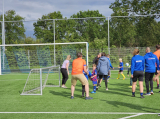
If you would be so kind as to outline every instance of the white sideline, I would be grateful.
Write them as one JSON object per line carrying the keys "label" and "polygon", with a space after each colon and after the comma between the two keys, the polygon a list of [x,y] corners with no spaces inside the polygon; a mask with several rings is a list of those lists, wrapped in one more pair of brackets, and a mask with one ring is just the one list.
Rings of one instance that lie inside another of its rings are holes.
{"label": "white sideline", "polygon": [[121,118],[118,119],[125,119],[134,117],[142,115],[143,115],[145,114],[142,113],[134,115]]}
{"label": "white sideline", "polygon": [[[24,113],[29,114],[39,114],[37,113],[43,114],[41,113],[46,114],[133,114],[139,116],[139,115],[150,114],[148,115],[153,114],[160,114],[160,113],[136,113],[132,112],[134,113],[130,112],[0,112],[0,114],[10,114],[8,113],[13,114],[24,114],[22,113],[26,114]],[[121,118],[124,119],[126,118]]]}

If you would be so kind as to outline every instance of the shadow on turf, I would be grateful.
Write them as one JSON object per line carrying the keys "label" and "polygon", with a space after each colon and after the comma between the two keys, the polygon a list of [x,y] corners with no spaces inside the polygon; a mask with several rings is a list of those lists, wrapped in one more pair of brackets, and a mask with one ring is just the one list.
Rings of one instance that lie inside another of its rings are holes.
{"label": "shadow on turf", "polygon": [[[71,97],[71,93],[69,93],[65,91],[58,92],[50,90],[49,93],[54,94],[52,95],[62,96],[66,98],[70,98]],[[74,97],[82,98],[82,96],[80,95],[74,94]]]}
{"label": "shadow on turf", "polygon": [[[141,113],[143,111],[153,113],[158,112],[160,109],[152,108],[147,107],[135,104],[131,103],[133,104],[129,103],[121,102],[117,101],[113,101],[101,100],[102,101],[106,101],[106,103],[109,103],[107,104],[112,105],[118,108],[120,107],[118,106],[122,107],[120,106],[130,107],[128,108],[139,110]],[[156,110],[154,111],[148,111],[150,110]]]}

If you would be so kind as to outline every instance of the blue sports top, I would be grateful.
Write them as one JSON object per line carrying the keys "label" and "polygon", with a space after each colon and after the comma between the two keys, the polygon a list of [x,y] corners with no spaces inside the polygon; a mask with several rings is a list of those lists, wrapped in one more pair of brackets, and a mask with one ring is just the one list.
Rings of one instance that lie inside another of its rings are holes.
{"label": "blue sports top", "polygon": [[[109,59],[109,64],[112,69],[113,67],[109,58],[107,56],[108,61]],[[109,69],[110,69],[110,68],[109,67]]]}
{"label": "blue sports top", "polygon": [[151,52],[147,53],[146,53],[144,57],[145,63],[145,72],[151,73],[155,73],[156,71],[156,63],[157,65],[157,70],[159,70],[159,61],[156,55],[155,55]]}
{"label": "blue sports top", "polygon": [[91,73],[89,70],[87,71],[89,74],[88,76],[84,71],[83,69],[83,73],[87,79],[88,81],[89,76],[90,78],[92,74]]}
{"label": "blue sports top", "polygon": [[132,57],[131,62],[131,75],[133,75],[134,71],[144,71],[144,60],[143,56],[137,55],[136,55]]}
{"label": "blue sports top", "polygon": [[123,62],[120,62],[119,67],[120,65],[120,69],[118,69],[123,71]]}

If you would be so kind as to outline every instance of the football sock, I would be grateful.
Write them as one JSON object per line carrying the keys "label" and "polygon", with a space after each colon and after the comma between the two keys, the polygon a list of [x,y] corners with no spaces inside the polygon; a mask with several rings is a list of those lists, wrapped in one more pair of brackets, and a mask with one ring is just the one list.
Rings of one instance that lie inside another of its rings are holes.
{"label": "football sock", "polygon": [[141,97],[143,94],[144,93],[140,93]]}
{"label": "football sock", "polygon": [[107,78],[107,81],[110,77],[109,75]]}
{"label": "football sock", "polygon": [[157,87],[159,87],[159,84],[157,84]]}
{"label": "football sock", "polygon": [[120,74],[118,74],[118,79],[120,76]]}
{"label": "football sock", "polygon": [[125,78],[124,74],[122,74],[123,78]]}
{"label": "football sock", "polygon": [[93,86],[93,91],[96,92],[96,86]]}
{"label": "football sock", "polygon": [[132,95],[135,95],[135,92],[132,92]]}

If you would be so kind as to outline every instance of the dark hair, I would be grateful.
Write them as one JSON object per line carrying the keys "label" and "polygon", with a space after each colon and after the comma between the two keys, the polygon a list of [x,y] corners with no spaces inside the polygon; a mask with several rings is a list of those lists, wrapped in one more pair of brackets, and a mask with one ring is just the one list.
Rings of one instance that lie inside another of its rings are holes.
{"label": "dark hair", "polygon": [[78,59],[80,57],[82,57],[82,53],[80,52],[78,52],[77,55]]}
{"label": "dark hair", "polygon": [[111,55],[107,54],[106,57],[109,57]]}
{"label": "dark hair", "polygon": [[105,56],[107,55],[103,52],[102,51],[101,56]]}
{"label": "dark hair", "polygon": [[160,45],[156,45],[156,48],[159,49],[160,49]]}

